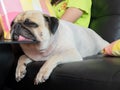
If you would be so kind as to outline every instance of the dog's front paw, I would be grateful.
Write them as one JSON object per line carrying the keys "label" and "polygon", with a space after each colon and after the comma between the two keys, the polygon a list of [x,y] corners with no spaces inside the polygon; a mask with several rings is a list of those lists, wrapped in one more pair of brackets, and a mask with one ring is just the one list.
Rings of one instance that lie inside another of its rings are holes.
{"label": "dog's front paw", "polygon": [[17,65],[16,71],[16,75],[15,73],[16,79],[16,81],[19,82],[23,77],[24,79],[24,77],[26,73],[26,66],[24,65],[19,65],[18,67]]}
{"label": "dog's front paw", "polygon": [[53,69],[50,67],[42,67],[38,73],[35,79],[35,80],[34,84],[37,85],[40,83],[42,83],[46,81],[49,77]]}

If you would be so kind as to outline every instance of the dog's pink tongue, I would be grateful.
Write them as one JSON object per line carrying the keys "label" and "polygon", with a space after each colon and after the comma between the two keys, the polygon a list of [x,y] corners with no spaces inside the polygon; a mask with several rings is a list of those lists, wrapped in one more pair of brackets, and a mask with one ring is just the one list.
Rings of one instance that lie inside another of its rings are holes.
{"label": "dog's pink tongue", "polygon": [[18,39],[18,41],[29,41],[31,40],[27,39],[24,37],[20,35]]}
{"label": "dog's pink tongue", "polygon": [[20,35],[18,39],[18,41],[22,41],[25,40],[25,37],[24,37]]}

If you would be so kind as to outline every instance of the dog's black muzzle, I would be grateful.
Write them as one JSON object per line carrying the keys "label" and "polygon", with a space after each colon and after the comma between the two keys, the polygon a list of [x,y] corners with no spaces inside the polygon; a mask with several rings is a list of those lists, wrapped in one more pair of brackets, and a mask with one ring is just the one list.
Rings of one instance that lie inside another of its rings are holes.
{"label": "dog's black muzzle", "polygon": [[27,39],[29,39],[33,41],[36,41],[36,39],[34,35],[30,32],[31,31],[27,29],[29,28],[27,28],[23,25],[21,24],[23,23],[16,23],[16,24],[12,26],[11,35],[11,39],[14,41],[18,41],[18,39],[20,35],[26,38]]}

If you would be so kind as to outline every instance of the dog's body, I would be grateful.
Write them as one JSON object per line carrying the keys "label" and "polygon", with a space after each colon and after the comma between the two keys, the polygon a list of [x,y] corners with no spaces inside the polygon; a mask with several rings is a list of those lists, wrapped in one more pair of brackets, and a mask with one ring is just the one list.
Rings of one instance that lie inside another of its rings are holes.
{"label": "dog's body", "polygon": [[[24,76],[26,72],[26,68],[25,64],[27,64],[33,60],[36,61],[46,61],[38,73],[35,80],[35,84],[37,84],[41,82],[45,82],[46,78],[47,80],[53,70],[58,64],[65,63],[69,62],[80,61],[85,57],[97,54],[99,52],[106,46],[109,44],[108,42],[104,40],[92,30],[87,28],[80,27],[69,22],[61,20],[58,21],[57,19],[52,17],[53,20],[51,20],[51,17],[47,17],[47,21],[45,20],[46,16],[42,15],[39,11],[30,11],[22,13],[16,17],[12,26],[12,32],[11,32],[13,40],[21,40],[19,39],[23,33],[19,32],[20,36],[19,37],[18,32],[15,31],[19,29],[22,30],[23,30],[25,29],[29,31],[32,33],[28,38],[32,37],[33,39],[31,40],[35,40],[39,41],[39,43],[33,44],[20,44],[25,54],[20,57],[18,61],[18,65],[16,69],[16,78],[18,81],[22,79]],[[29,28],[29,25],[24,25],[24,23],[20,24],[21,22],[25,22],[26,19],[29,19],[37,24],[36,27]],[[54,26],[53,24],[52,29],[54,29],[54,31],[50,30],[51,29],[49,25],[52,25],[51,22],[54,22]],[[16,35],[17,32],[17,39],[15,39]],[[24,29],[23,28],[21,29],[21,27],[24,27]],[[16,24],[19,23],[20,25]],[[24,36],[26,37],[27,36],[23,35]],[[22,38],[23,41],[23,36]]]}

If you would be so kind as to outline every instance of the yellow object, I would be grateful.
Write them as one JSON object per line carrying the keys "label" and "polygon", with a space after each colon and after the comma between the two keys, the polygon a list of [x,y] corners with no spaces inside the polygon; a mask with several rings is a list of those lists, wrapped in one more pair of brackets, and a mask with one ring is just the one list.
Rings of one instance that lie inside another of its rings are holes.
{"label": "yellow object", "polygon": [[120,39],[117,40],[113,42],[102,50],[102,53],[105,55],[118,56],[120,56]]}
{"label": "yellow object", "polygon": [[86,27],[88,27],[90,21],[91,13],[91,7],[92,3],[91,0],[63,0],[63,1],[56,5],[53,5],[53,8],[57,18],[61,18],[61,17],[65,12],[66,9],[70,7],[74,7],[80,9],[84,12],[82,16],[75,22],[75,24]]}
{"label": "yellow object", "polygon": [[120,56],[120,40],[117,40],[114,44],[114,45],[112,49],[112,54],[116,56]]}

